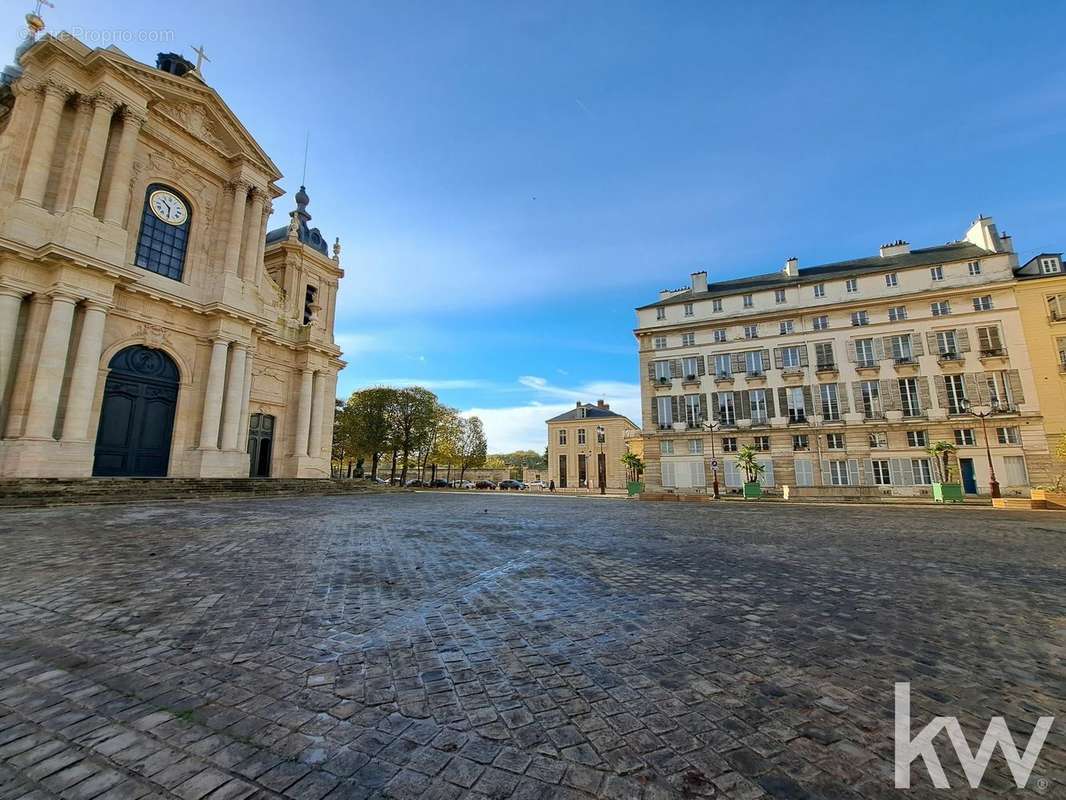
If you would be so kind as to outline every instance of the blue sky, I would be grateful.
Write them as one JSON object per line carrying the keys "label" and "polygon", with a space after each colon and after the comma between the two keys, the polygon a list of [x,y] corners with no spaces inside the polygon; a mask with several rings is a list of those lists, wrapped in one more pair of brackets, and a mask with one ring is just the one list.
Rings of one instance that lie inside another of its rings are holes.
{"label": "blue sky", "polygon": [[[272,224],[282,225],[301,174],[305,130],[312,137],[308,184],[314,223],[345,246],[337,334],[350,366],[341,375],[341,392],[380,382],[416,382],[434,389],[445,402],[484,416],[492,450],[545,446],[543,420],[579,400],[604,397],[635,418],[639,409],[633,309],[705,268],[713,279],[776,269],[792,254],[804,265],[874,253],[881,242],[904,237],[917,246],[959,238],[978,212],[993,216],[1024,257],[1066,247],[1066,47],[1066,4],[928,3],[383,2],[119,4],[115,2],[59,0],[45,15],[51,31],[173,31],[172,46],[130,40],[119,44],[134,57],[151,62],[159,49],[207,48],[206,76],[287,175]],[[26,1],[1,0],[14,39]]]}

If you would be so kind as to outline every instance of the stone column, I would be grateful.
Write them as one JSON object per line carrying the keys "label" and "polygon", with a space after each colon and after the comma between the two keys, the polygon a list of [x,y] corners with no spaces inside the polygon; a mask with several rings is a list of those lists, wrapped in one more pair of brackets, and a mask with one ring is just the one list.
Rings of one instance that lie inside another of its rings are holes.
{"label": "stone column", "polygon": [[20,310],[24,294],[18,290],[6,288],[0,288],[0,405],[4,400],[9,376],[15,357],[14,347]]}
{"label": "stone column", "polygon": [[321,430],[323,414],[323,390],[326,382],[323,371],[315,371],[313,378],[313,384],[308,451],[310,457],[316,458],[320,456],[321,446]]}
{"label": "stone column", "polygon": [[238,270],[243,233],[247,197],[250,186],[247,182],[239,181],[232,184],[231,210],[226,250],[224,260],[224,272],[236,274]]}
{"label": "stone column", "polygon": [[262,284],[263,280],[265,245],[265,238],[267,231],[268,222],[273,210],[272,203],[265,202],[261,218],[260,229],[260,233],[257,244],[256,269],[254,275],[250,278],[257,286]]}
{"label": "stone column", "polygon": [[69,388],[61,439],[65,442],[72,441],[83,441],[87,439],[90,416],[98,379],[107,307],[94,301],[88,301],[85,305],[84,317]]}
{"label": "stone column", "polygon": [[139,131],[146,121],[146,116],[141,112],[124,106],[121,113],[123,121],[115,161],[108,188],[104,211],[104,222],[122,225],[125,216],[128,196],[130,192],[129,182],[131,177],[135,152]]}
{"label": "stone column", "polygon": [[93,97],[93,112],[71,209],[89,214],[94,213],[113,114],[119,103],[110,96],[101,93]]}
{"label": "stone column", "polygon": [[243,400],[245,367],[247,348],[245,344],[240,342],[234,342],[230,360],[225,394],[224,417],[222,428],[222,450],[237,450],[238,435],[240,428],[240,413]]}
{"label": "stone column", "polygon": [[265,200],[265,190],[255,186],[252,196],[251,204],[248,214],[248,220],[240,275],[244,280],[254,281],[257,275],[257,260],[259,252],[259,239],[264,237],[262,226],[263,211]]}
{"label": "stone column", "polygon": [[64,106],[70,90],[61,84],[53,82],[47,82],[41,88],[43,95],[42,107],[31,147],[30,154],[20,196],[24,200],[35,205],[42,206],[54,158],[58,132]]}
{"label": "stone column", "polygon": [[214,339],[212,346],[212,351],[205,391],[201,426],[200,449],[217,450],[226,366],[227,354],[229,342],[222,339]]}
{"label": "stone column", "polygon": [[307,455],[310,423],[314,372],[308,368],[303,368],[301,375],[300,393],[298,402],[293,454],[298,457]]}
{"label": "stone column", "polygon": [[58,186],[56,205],[56,211],[69,209],[73,201],[78,175],[78,160],[76,155],[82,148],[87,139],[93,116],[94,102],[91,96],[80,94],[75,97],[75,104],[76,114],[71,137],[68,146],[69,156],[65,158]]}
{"label": "stone column", "polygon": [[250,347],[245,355],[245,367],[242,397],[238,435],[238,443],[242,449],[246,446],[249,421],[250,392],[251,386],[254,357],[254,353]]}
{"label": "stone column", "polygon": [[53,438],[56,416],[66,363],[74,311],[77,297],[54,293],[37,366],[27,418],[25,433],[26,438]]}

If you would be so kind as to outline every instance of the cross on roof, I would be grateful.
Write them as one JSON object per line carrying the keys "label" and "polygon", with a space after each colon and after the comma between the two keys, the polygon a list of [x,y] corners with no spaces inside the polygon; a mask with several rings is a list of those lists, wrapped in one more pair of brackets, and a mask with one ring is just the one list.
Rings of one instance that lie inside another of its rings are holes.
{"label": "cross on roof", "polygon": [[197,58],[196,67],[197,71],[200,71],[203,62],[212,60],[207,55],[202,44],[198,47],[194,47],[193,52],[197,54]]}

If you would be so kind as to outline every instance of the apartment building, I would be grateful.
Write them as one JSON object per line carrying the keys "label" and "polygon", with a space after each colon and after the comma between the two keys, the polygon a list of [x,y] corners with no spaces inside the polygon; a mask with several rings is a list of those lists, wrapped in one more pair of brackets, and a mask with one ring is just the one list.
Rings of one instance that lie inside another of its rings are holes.
{"label": "apartment building", "polygon": [[548,431],[548,479],[554,481],[557,491],[586,493],[591,492],[617,493],[626,490],[626,469],[621,460],[635,432],[639,434],[640,428],[626,417],[612,410],[606,402],[599,400],[594,404],[576,403],[574,408],[547,421]]}
{"label": "apartment building", "polygon": [[743,479],[735,467],[735,452],[747,443],[763,453],[764,487],[791,486],[809,493],[842,493],[866,486],[868,492],[905,495],[928,494],[936,472],[925,447],[942,439],[957,444],[962,484],[970,495],[989,492],[990,479],[981,420],[973,415],[995,406],[998,412],[985,421],[995,472],[1004,493],[1021,493],[1048,476],[1050,455],[1016,290],[1018,262],[1009,236],[999,234],[991,218],[976,219],[961,241],[913,250],[904,240],[881,246],[877,255],[805,268],[793,257],[777,272],[708,284],[706,272],[693,273],[690,287],[662,291],[657,301],[636,310],[648,491],[706,492],[716,467],[725,490],[739,490]]}

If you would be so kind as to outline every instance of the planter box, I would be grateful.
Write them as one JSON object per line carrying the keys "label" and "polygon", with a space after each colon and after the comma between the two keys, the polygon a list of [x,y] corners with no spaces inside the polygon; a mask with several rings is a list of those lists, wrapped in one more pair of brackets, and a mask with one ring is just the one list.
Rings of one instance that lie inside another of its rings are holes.
{"label": "planter box", "polygon": [[963,502],[963,493],[961,484],[932,483],[932,488],[933,498],[935,502],[943,503],[952,502]]}
{"label": "planter box", "polygon": [[1042,489],[1032,489],[1030,493],[1032,508],[1066,509],[1066,493]]}
{"label": "planter box", "polygon": [[641,482],[637,482],[631,481],[627,483],[627,490],[629,495],[631,496],[639,494],[644,491],[644,484]]}
{"label": "planter box", "polygon": [[745,499],[760,499],[763,495],[761,484],[757,483],[745,483],[743,489],[743,495]]}

